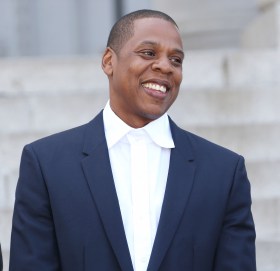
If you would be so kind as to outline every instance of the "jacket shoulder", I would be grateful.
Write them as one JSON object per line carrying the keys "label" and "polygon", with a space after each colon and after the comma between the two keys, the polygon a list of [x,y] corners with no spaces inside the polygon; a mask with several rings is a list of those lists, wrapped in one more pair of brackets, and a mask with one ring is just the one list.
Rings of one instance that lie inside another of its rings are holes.
{"label": "jacket shoulder", "polygon": [[104,130],[102,112],[102,110],[96,117],[89,122],[80,126],[76,127],[57,133],[44,137],[33,142],[27,145],[35,149],[56,148],[68,148],[70,149],[76,146],[80,148],[84,143],[85,139],[89,139],[86,137],[93,137],[102,134],[101,130]]}
{"label": "jacket shoulder", "polygon": [[60,145],[68,145],[69,143],[76,144],[83,139],[85,133],[86,127],[90,124],[85,124],[78,127],[73,128],[53,134],[36,140],[28,144],[28,146],[30,146],[33,148],[38,149],[46,147],[56,147]]}

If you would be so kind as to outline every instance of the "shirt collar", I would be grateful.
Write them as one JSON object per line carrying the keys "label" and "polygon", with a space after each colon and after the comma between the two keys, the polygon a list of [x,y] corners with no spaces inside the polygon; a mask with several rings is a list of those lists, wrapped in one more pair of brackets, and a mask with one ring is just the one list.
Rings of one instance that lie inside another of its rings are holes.
{"label": "shirt collar", "polygon": [[145,130],[152,140],[155,143],[161,147],[166,148],[173,148],[175,147],[170,128],[169,120],[167,115],[166,113],[159,118],[151,122],[142,128]]}
{"label": "shirt collar", "polygon": [[[105,132],[107,143],[109,149],[118,142],[126,135],[131,131],[138,130],[128,125],[117,116],[112,110],[108,101],[104,109],[103,114],[103,118],[104,122]],[[166,113],[159,118],[149,123],[141,129],[145,130],[147,134],[148,134],[152,141],[161,147],[166,148],[173,148],[175,147],[170,128],[169,121],[167,114]]]}

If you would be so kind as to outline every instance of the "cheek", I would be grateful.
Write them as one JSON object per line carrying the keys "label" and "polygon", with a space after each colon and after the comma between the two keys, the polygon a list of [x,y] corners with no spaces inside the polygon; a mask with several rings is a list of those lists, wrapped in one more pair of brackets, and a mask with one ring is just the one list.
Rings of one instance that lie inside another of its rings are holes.
{"label": "cheek", "polygon": [[176,76],[176,80],[179,85],[181,84],[183,78],[182,71],[178,72],[178,74]]}
{"label": "cheek", "polygon": [[124,67],[126,68],[122,68],[122,78],[126,80],[128,84],[129,83],[134,82],[139,78],[139,72],[137,70],[137,65],[133,64],[130,64],[128,65]]}
{"label": "cheek", "polygon": [[148,70],[148,65],[143,63],[140,61],[130,61],[127,66],[127,71],[130,75],[139,76]]}

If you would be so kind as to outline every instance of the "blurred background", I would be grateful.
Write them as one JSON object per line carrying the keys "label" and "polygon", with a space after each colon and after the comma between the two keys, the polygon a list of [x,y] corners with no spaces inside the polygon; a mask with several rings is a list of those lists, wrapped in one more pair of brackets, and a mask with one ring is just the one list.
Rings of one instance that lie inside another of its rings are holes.
{"label": "blurred background", "polygon": [[141,8],[149,8],[161,10],[172,16],[179,25],[184,41],[186,56],[183,69],[184,78],[182,84],[180,95],[169,113],[176,122],[186,129],[233,150],[245,156],[252,191],[254,215],[257,233],[257,262],[259,271],[280,271],[280,69],[280,0],[274,0],[123,0],[0,0],[0,240],[3,252],[4,264],[4,271],[8,270],[11,223],[15,191],[21,152],[24,145],[41,137],[88,122],[103,108],[108,98],[108,89],[107,80],[100,67],[101,58],[111,26],[122,14]]}

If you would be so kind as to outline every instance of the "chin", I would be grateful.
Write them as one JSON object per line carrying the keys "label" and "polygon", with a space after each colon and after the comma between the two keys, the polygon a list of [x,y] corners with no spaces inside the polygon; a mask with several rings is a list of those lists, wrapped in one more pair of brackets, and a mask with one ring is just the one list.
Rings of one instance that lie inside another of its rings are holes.
{"label": "chin", "polygon": [[159,118],[166,113],[169,107],[168,108],[164,107],[160,107],[154,104],[147,106],[144,108],[142,108],[142,114],[141,112],[142,117],[148,120],[149,122],[155,120]]}
{"label": "chin", "polygon": [[145,118],[146,118],[151,121],[155,120],[159,118],[164,114],[165,114],[166,111],[161,111],[163,112],[150,112],[145,114]]}

